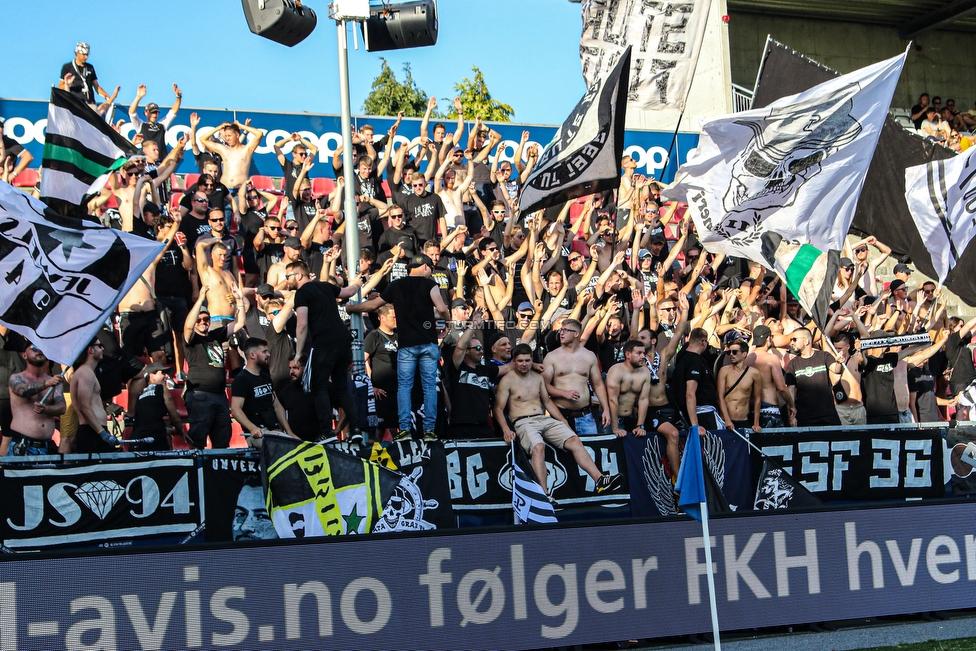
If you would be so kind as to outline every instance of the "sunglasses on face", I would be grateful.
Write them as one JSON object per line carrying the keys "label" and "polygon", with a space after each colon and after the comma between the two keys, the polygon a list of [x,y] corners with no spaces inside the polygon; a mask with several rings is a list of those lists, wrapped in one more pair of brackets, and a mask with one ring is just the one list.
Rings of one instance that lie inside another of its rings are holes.
{"label": "sunglasses on face", "polygon": [[662,312],[663,311],[676,311],[676,307],[672,306],[670,307],[664,307],[660,308]]}
{"label": "sunglasses on face", "polygon": [[395,215],[390,215],[390,218],[394,220],[398,220],[403,219],[403,215],[401,214],[393,214]]}
{"label": "sunglasses on face", "polygon": [[284,230],[293,231],[297,230],[297,225],[287,226],[287,224],[284,228]]}
{"label": "sunglasses on face", "polygon": [[278,226],[266,226],[267,229],[271,231],[276,231],[280,230],[280,227]]}
{"label": "sunglasses on face", "polygon": [[798,339],[794,337],[795,338],[790,338],[790,340],[789,340],[791,343],[796,342],[798,342]]}
{"label": "sunglasses on face", "polygon": [[504,215],[506,211],[504,210],[494,210],[490,211],[494,214],[497,214]]}
{"label": "sunglasses on face", "polygon": [[204,197],[202,198],[198,197],[194,197],[192,201],[199,203],[207,203],[208,199]]}
{"label": "sunglasses on face", "polygon": [[211,318],[207,317],[200,317],[202,318],[198,318],[196,322],[199,323],[209,323]]}
{"label": "sunglasses on face", "polygon": [[488,247],[484,250],[490,252],[496,251],[499,249],[496,247]]}
{"label": "sunglasses on face", "polygon": [[467,348],[467,350],[472,350],[481,351],[483,350],[483,346],[479,345],[475,346],[472,346]]}
{"label": "sunglasses on face", "polygon": [[210,218],[209,221],[217,223],[222,223],[226,221],[225,218],[220,217],[222,218]]}
{"label": "sunglasses on face", "polygon": [[40,350],[37,346],[33,345],[32,344],[29,348],[31,351],[36,352],[40,352]]}
{"label": "sunglasses on face", "polygon": [[411,185],[413,186],[411,187],[417,188],[421,188],[426,187],[426,183],[415,183]]}
{"label": "sunglasses on face", "polygon": [[868,249],[865,247],[860,247],[856,249],[855,248],[855,253],[862,253],[867,252]]}

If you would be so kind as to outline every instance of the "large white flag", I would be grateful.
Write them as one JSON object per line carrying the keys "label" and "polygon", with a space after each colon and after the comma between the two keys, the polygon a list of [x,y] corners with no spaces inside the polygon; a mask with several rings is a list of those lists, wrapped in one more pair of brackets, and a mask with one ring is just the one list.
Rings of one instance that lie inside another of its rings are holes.
{"label": "large white flag", "polygon": [[61,216],[48,209],[43,203],[0,181],[0,323],[23,335],[54,361],[70,366],[92,339],[125,294],[162,249],[163,244],[134,235]]}
{"label": "large white flag", "polygon": [[950,159],[931,162],[924,165],[910,167],[905,170],[905,196],[917,228],[931,255],[932,263],[941,284],[963,254],[976,233],[976,147],[971,147],[966,154]]}
{"label": "large white flag", "polygon": [[633,46],[633,58],[628,95],[628,102],[642,109],[678,108],[683,110],[701,47],[710,0],[691,0],[652,2],[635,2],[631,0],[582,0],[583,30],[580,45],[581,64],[585,82],[589,88],[612,67],[628,45]]}
{"label": "large white flag", "polygon": [[906,56],[906,53],[826,82],[797,95],[785,97],[764,108],[733,114],[703,123],[699,144],[680,168],[674,185],[663,194],[669,200],[687,201],[703,245],[711,252],[739,256],[762,262],[762,235],[772,231],[798,244],[810,244],[822,250],[841,249],[854,215],[858,198]]}

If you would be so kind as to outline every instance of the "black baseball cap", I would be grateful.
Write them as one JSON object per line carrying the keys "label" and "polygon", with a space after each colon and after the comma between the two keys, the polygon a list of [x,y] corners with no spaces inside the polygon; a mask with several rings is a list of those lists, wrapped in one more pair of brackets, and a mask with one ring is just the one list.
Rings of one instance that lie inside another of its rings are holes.
{"label": "black baseball cap", "polygon": [[266,298],[271,298],[275,296],[275,289],[271,284],[267,283],[262,283],[256,287],[255,293],[260,296]]}
{"label": "black baseball cap", "polygon": [[296,236],[289,236],[284,241],[282,245],[287,247],[300,249],[304,247],[302,247],[301,239]]}
{"label": "black baseball cap", "polygon": [[408,264],[408,268],[418,268],[425,265],[432,267],[434,266],[431,259],[426,255],[422,254],[418,254],[413,256]]}
{"label": "black baseball cap", "polygon": [[465,299],[461,298],[457,298],[452,301],[450,308],[453,309],[464,307],[470,307],[470,303]]}
{"label": "black baseball cap", "polygon": [[893,269],[893,273],[897,274],[898,273],[902,273],[911,274],[912,270],[907,264],[901,263],[897,263]]}
{"label": "black baseball cap", "polygon": [[143,212],[148,212],[154,215],[160,215],[161,211],[158,205],[153,202],[147,201],[143,207]]}
{"label": "black baseball cap", "polygon": [[144,372],[144,376],[147,376],[158,371],[162,371],[168,374],[173,372],[173,368],[164,365],[159,363],[152,363],[147,365]]}
{"label": "black baseball cap", "polygon": [[769,327],[764,325],[758,325],[753,329],[752,336],[752,343],[757,346],[761,346],[765,344],[771,334],[771,331]]}

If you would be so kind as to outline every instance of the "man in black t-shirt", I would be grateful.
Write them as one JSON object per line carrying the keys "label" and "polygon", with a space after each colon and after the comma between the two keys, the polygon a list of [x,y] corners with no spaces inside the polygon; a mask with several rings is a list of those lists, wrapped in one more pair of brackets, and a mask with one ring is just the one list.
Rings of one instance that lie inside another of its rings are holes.
{"label": "man in black t-shirt", "polygon": [[801,427],[819,425],[841,425],[840,419],[836,411],[832,387],[840,380],[843,372],[843,364],[824,351],[813,349],[813,336],[806,328],[798,328],[791,333],[789,353],[795,356],[789,363],[784,374],[784,379],[793,397],[797,413],[797,425]]}
{"label": "man in black t-shirt", "polygon": [[483,339],[475,335],[484,322],[479,311],[471,320],[470,326],[458,340],[448,364],[449,395],[451,404],[450,437],[455,439],[494,438],[495,432],[488,421],[491,410],[490,397],[491,387],[497,383],[499,377],[511,370],[511,365],[483,364],[484,352]]}
{"label": "man in black t-shirt", "polygon": [[283,431],[290,436],[297,438],[290,428],[284,409],[275,394],[269,370],[270,356],[266,340],[253,337],[246,340],[241,347],[246,361],[245,366],[233,381],[231,389],[231,412],[237,421],[250,437],[250,443],[255,446],[267,431]]}
{"label": "man in black t-shirt", "polygon": [[380,430],[395,429],[398,423],[397,408],[397,360],[398,342],[395,330],[397,324],[395,311],[392,305],[386,304],[377,309],[379,326],[365,335],[364,350],[367,368],[373,385],[376,398],[376,407]]}
{"label": "man in black t-shirt", "polygon": [[289,289],[296,291],[294,300],[296,316],[296,357],[305,361],[305,390],[310,393],[317,413],[320,439],[324,440],[333,437],[333,408],[330,396],[330,386],[349,423],[350,435],[358,434],[358,411],[348,389],[349,369],[352,362],[352,336],[339,314],[337,299],[348,299],[361,289],[357,279],[342,289],[330,283],[310,280],[308,268],[304,262],[296,261],[287,265],[285,278]]}
{"label": "man in black t-shirt", "polygon": [[88,43],[78,42],[75,48],[75,56],[73,60],[63,65],[61,70],[62,90],[66,90],[78,96],[91,105],[95,104],[95,92],[107,99],[111,96],[100,87],[94,67],[87,62],[90,49]]}
{"label": "man in black t-shirt", "polygon": [[430,278],[433,264],[427,255],[419,254],[410,259],[408,276],[394,281],[383,290],[380,297],[346,308],[348,313],[370,312],[387,303],[393,303],[397,316],[399,347],[397,361],[398,385],[397,399],[399,428],[395,440],[405,440],[411,438],[411,392],[415,376],[419,369],[424,395],[424,438],[434,440],[437,411],[437,369],[439,358],[439,349],[437,345],[438,319],[449,320],[450,313],[440,294],[437,284]]}
{"label": "man in black t-shirt", "polygon": [[275,387],[276,393],[280,402],[286,411],[287,420],[293,432],[304,441],[313,442],[319,437],[318,420],[315,408],[314,402],[310,400],[302,385],[303,368],[299,361],[291,359],[288,366],[289,376],[287,381],[281,383]]}
{"label": "man in black t-shirt", "polygon": [[188,370],[184,398],[189,415],[189,439],[195,447],[204,448],[209,437],[213,448],[229,448],[232,433],[229,407],[225,390],[226,385],[225,355],[222,344],[235,332],[244,328],[245,322],[244,302],[235,285],[236,319],[226,326],[210,330],[210,311],[202,305],[208,296],[208,287],[202,288],[198,299],[191,308],[183,326],[183,336]]}
{"label": "man in black t-shirt", "polygon": [[[282,189],[287,197],[292,197],[294,185],[300,174],[302,165],[306,159],[314,160],[319,149],[311,142],[303,138],[297,132],[291,134],[274,143],[273,148],[278,161],[282,169],[283,183]],[[288,161],[282,149],[289,141],[296,143],[291,150],[292,159]]]}
{"label": "man in black t-shirt", "polygon": [[973,331],[976,326],[976,317],[967,322],[957,317],[953,317],[948,320],[952,332],[946,341],[945,352],[948,368],[952,369],[949,385],[951,394],[955,396],[971,384],[976,378],[976,366],[974,366],[972,353],[968,346],[972,342]]}
{"label": "man in black t-shirt", "polygon": [[446,210],[440,197],[427,191],[427,180],[419,174],[413,176],[411,183],[414,193],[410,195],[401,195],[396,197],[397,204],[403,209],[408,224],[416,232],[418,240],[422,242],[433,239],[437,236],[439,229],[446,235]]}
{"label": "man in black t-shirt", "polygon": [[724,429],[721,418],[718,413],[718,395],[715,380],[710,366],[705,360],[702,354],[708,346],[708,332],[701,328],[696,328],[691,331],[687,347],[677,354],[672,380],[674,394],[685,417],[690,426],[699,425],[707,430]]}
{"label": "man in black t-shirt", "polygon": [[[899,412],[895,392],[895,369],[899,360],[899,353],[887,352],[887,348],[878,348],[864,351],[864,362],[861,381],[868,424],[887,424],[899,422]],[[872,333],[872,337],[879,336],[892,336],[884,331]]]}

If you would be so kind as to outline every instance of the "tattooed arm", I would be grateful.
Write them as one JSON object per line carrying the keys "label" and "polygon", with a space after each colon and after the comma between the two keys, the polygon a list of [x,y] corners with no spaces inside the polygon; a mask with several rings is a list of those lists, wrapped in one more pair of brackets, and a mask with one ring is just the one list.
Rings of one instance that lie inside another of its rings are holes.
{"label": "tattooed arm", "polygon": [[11,392],[23,398],[30,398],[51,387],[58,386],[62,381],[62,377],[57,375],[45,381],[39,381],[33,382],[26,380],[21,374],[17,374],[10,377],[9,382],[9,387]]}

